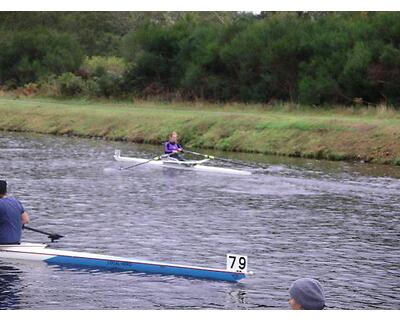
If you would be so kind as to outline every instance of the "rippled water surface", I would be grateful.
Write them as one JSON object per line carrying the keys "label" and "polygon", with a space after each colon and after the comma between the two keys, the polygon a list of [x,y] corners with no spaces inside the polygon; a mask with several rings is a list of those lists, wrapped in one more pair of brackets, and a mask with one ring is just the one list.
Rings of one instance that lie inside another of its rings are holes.
{"label": "rippled water surface", "polygon": [[[225,254],[229,252],[249,255],[249,269],[256,273],[238,284],[188,279],[179,277],[65,268],[34,262],[0,260],[0,308],[5,309],[211,309],[288,309],[288,288],[294,279],[307,276],[319,279],[326,292],[328,309],[399,309],[400,302],[400,168],[392,167],[304,160],[237,154],[218,154],[223,156],[261,163],[269,168],[250,176],[231,176],[153,168],[145,165],[127,171],[119,171],[120,164],[113,160],[114,149],[122,149],[122,154],[146,158],[157,155],[159,147],[96,140],[23,134],[0,133],[0,177],[8,180],[11,194],[20,199],[31,216],[31,226],[64,234],[65,238],[51,246],[55,248],[117,255],[152,260],[221,268],[225,267]],[[43,236],[25,230],[23,241],[39,242],[46,240]]]}

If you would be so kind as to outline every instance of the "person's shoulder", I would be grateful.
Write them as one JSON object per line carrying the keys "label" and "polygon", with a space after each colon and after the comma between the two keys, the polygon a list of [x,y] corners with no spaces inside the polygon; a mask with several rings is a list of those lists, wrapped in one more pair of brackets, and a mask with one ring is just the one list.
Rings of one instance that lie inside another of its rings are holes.
{"label": "person's shoulder", "polygon": [[7,197],[6,199],[10,202],[14,202],[20,204],[21,204],[21,201],[14,197]]}
{"label": "person's shoulder", "polygon": [[14,203],[16,203],[16,204],[22,212],[25,210],[23,205],[21,201],[15,198],[12,198]]}
{"label": "person's shoulder", "polygon": [[5,197],[0,199],[0,205],[3,205],[7,206],[13,203],[18,203],[16,199],[12,197]]}

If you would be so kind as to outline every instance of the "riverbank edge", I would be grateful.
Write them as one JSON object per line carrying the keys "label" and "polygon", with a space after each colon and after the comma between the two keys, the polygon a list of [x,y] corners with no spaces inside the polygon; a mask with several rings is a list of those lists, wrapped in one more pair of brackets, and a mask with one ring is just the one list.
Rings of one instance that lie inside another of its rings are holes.
{"label": "riverbank edge", "polygon": [[271,109],[267,110],[256,109],[224,108],[217,106],[197,109],[192,106],[187,107],[157,103],[142,102],[132,103],[109,103],[93,101],[82,101],[29,98],[15,99],[2,97],[0,101],[0,130],[6,131],[42,133],[46,134],[63,135],[140,143],[148,143],[158,145],[165,140],[170,131],[177,130],[182,137],[182,141],[186,147],[233,151],[315,159],[369,162],[383,164],[400,165],[400,114],[372,116],[368,114],[364,116],[351,115],[333,111],[329,113],[317,110],[298,112]]}

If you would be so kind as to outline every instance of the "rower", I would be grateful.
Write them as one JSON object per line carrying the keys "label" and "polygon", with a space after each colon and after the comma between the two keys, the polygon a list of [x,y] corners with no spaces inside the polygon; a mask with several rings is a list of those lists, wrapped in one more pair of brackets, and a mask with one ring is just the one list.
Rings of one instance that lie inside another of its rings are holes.
{"label": "rower", "polygon": [[178,135],[174,130],[170,135],[168,140],[164,145],[164,153],[168,155],[171,157],[181,161],[182,161],[186,160],[178,153],[183,152],[183,150],[182,146],[178,143]]}
{"label": "rower", "polygon": [[11,197],[6,197],[7,191],[7,182],[4,180],[0,180],[0,244],[19,244],[21,239],[23,225],[29,223],[29,216],[27,212],[25,212],[24,208],[19,200]]}

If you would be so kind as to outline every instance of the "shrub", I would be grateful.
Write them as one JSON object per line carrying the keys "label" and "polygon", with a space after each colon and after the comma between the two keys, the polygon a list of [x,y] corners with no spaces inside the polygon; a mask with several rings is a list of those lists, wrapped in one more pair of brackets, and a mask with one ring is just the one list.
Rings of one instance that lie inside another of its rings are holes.
{"label": "shrub", "polygon": [[122,77],[119,76],[112,73],[104,73],[104,74],[94,80],[97,86],[97,95],[99,96],[103,96],[108,98],[111,97],[115,97],[120,95],[122,91],[121,88],[122,81]]}
{"label": "shrub", "polygon": [[80,69],[87,77],[91,77],[95,76],[99,77],[105,74],[105,73],[109,73],[116,76],[122,76],[126,69],[126,64],[123,59],[118,57],[112,56],[108,57],[98,56],[94,56],[92,57],[86,57]]}
{"label": "shrub", "polygon": [[169,92],[177,89],[182,68],[178,56],[180,49],[180,41],[186,37],[190,30],[189,26],[184,21],[170,26],[164,26],[151,23],[134,30],[125,37],[124,44],[124,55],[126,60],[130,63],[130,67],[124,75],[125,88],[140,91],[149,87],[154,87],[158,88],[162,91]]}
{"label": "shrub", "polygon": [[93,79],[89,79],[85,81],[86,87],[85,85],[86,93],[87,95],[93,97],[101,97],[102,95],[102,93],[99,85],[97,81]]}
{"label": "shrub", "polygon": [[227,83],[227,71],[226,66],[221,58],[220,52],[223,45],[223,38],[226,28],[222,26],[214,24],[210,24],[204,25],[198,23],[192,27],[191,35],[180,42],[180,52],[177,58],[180,64],[181,69],[179,83],[179,87],[183,89],[189,97],[211,100],[222,100],[229,99],[229,94],[225,94],[230,89]]}
{"label": "shrub", "polygon": [[0,39],[0,82],[14,83],[15,85],[19,86],[45,78],[53,74],[56,75],[77,70],[82,61],[83,56],[79,46],[75,40],[68,34],[51,31],[43,29],[20,32],[3,32]]}
{"label": "shrub", "polygon": [[86,88],[84,80],[82,78],[71,73],[64,73],[56,80],[57,86],[60,94],[63,96],[69,97],[83,94],[85,92],[85,88]]}

